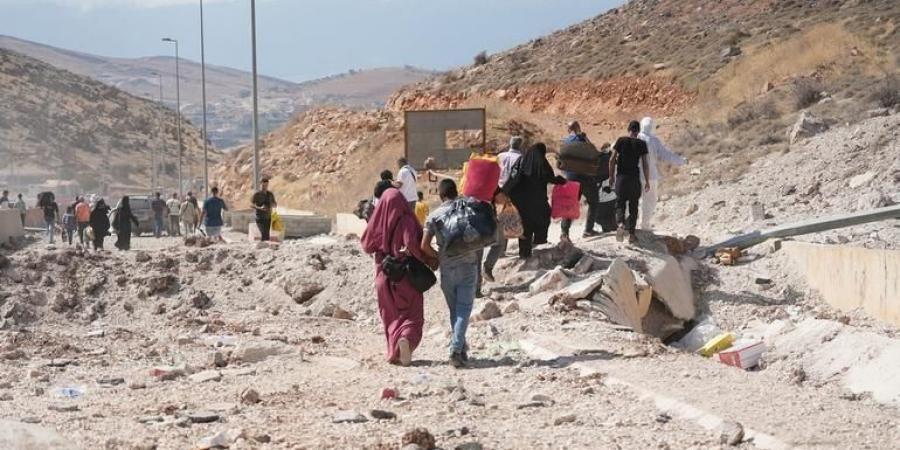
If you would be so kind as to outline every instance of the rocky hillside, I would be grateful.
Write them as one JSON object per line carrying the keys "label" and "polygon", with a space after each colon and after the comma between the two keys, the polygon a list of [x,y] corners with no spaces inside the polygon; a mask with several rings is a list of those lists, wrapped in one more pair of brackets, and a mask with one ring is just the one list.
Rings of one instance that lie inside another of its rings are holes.
{"label": "rocky hillside", "polygon": [[[578,118],[596,143],[620,136],[627,120],[653,114],[659,120],[659,133],[676,151],[690,157],[691,167],[675,172],[675,182],[665,186],[670,194],[701,188],[710,180],[734,180],[752,163],[771,154],[791,151],[787,132],[804,109],[829,124],[857,122],[873,115],[888,114],[900,104],[897,38],[900,4],[887,0],[839,2],[835,1],[641,0],[498,54],[480,57],[470,66],[458,68],[397,92],[388,103],[387,112],[351,114],[333,123],[329,112],[312,112],[272,135],[264,152],[269,161],[287,161],[297,157],[311,164],[300,172],[290,172],[291,164],[273,164],[265,167],[270,174],[297,177],[302,181],[285,181],[282,189],[298,193],[291,206],[307,209],[350,211],[361,193],[367,193],[378,170],[394,167],[393,161],[402,151],[402,132],[368,131],[366,114],[378,114],[399,122],[403,110],[468,107],[487,107],[489,124],[488,141],[502,146],[510,131],[504,124],[527,124],[530,134],[552,144],[565,134],[564,122]],[[360,164],[332,165],[353,141],[378,143],[356,158]],[[323,184],[336,190],[333,195],[312,186],[309,176],[324,171],[331,174]],[[220,169],[240,180],[237,166]],[[330,134],[329,138],[315,142],[320,133]]]}
{"label": "rocky hillside", "polygon": [[[150,154],[164,146],[166,153],[159,160],[162,185],[174,185],[177,174],[177,146],[175,113],[153,102],[136,97],[115,88],[14,52],[0,49],[0,140],[3,144],[2,160],[5,168],[10,167],[11,187],[25,189],[42,183],[48,179],[77,180],[87,192],[98,191],[104,182],[123,188],[149,186]],[[185,173],[195,166],[194,174],[199,174],[201,140],[199,131],[186,120],[183,124],[183,138],[185,149]],[[213,163],[217,162],[217,154],[213,152]]]}
{"label": "rocky hillside", "polygon": [[[259,78],[260,122],[263,132],[274,129],[290,120],[294,115],[318,105],[335,105],[372,108],[381,107],[396,90],[407,84],[413,84],[430,76],[431,72],[407,66],[353,71],[303,83],[296,83],[264,75]],[[0,48],[7,48],[116,87],[137,96],[155,100],[159,98],[159,74],[163,74],[163,90],[167,105],[175,109],[175,62],[173,57],[118,58],[106,57],[67,50],[6,36],[0,36]],[[226,67],[208,64],[206,68],[209,136],[216,148],[223,149],[250,142],[252,136],[251,73]],[[182,112],[195,124],[202,124],[201,81],[201,67],[198,62],[182,59],[180,63]]]}

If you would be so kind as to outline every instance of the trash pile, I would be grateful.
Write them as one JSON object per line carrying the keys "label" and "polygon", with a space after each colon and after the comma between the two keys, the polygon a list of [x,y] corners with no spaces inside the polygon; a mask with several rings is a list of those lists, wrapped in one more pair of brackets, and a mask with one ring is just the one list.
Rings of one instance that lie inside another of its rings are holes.
{"label": "trash pile", "polygon": [[749,369],[758,367],[762,356],[767,350],[766,344],[761,340],[747,337],[739,338],[734,332],[723,332],[713,321],[710,317],[705,317],[689,332],[683,337],[671,345],[675,347],[713,359],[725,364],[744,369]]}

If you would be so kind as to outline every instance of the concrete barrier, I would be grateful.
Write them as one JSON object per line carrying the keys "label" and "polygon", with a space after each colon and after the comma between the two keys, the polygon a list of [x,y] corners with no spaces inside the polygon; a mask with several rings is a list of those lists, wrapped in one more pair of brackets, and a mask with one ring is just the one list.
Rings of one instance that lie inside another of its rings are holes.
{"label": "concrete barrier", "polygon": [[5,209],[0,209],[0,242],[7,242],[15,238],[20,238],[24,236],[24,229],[22,225],[20,214],[18,210],[3,208]]}
{"label": "concrete barrier", "polygon": [[[303,238],[323,234],[330,234],[332,227],[332,222],[330,218],[303,211],[295,212],[298,214],[282,214],[279,208],[279,214],[285,226],[285,238]],[[246,233],[250,224],[255,222],[255,213],[251,210],[241,210],[230,212],[231,230],[243,233]]]}
{"label": "concrete barrier", "polygon": [[796,242],[783,242],[783,248],[795,264],[800,273],[804,275],[810,287],[818,291],[826,302],[832,306],[844,311],[862,308],[873,317],[895,325],[900,326],[900,250],[878,250],[847,246],[813,244]]}

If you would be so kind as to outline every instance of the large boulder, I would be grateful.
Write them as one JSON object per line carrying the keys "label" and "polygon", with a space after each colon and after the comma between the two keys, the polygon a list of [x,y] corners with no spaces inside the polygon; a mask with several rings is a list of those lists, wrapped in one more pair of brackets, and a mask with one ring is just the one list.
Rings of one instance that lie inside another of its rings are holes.
{"label": "large boulder", "polygon": [[799,140],[811,137],[826,131],[829,127],[828,123],[821,119],[814,116],[806,110],[803,110],[794,125],[790,128],[788,135],[790,144],[793,144]]}

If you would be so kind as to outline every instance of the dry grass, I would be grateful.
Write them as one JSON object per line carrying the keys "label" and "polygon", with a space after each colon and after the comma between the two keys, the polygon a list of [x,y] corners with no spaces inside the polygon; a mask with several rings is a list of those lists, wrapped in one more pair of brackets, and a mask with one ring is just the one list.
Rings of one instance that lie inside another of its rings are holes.
{"label": "dry grass", "polygon": [[823,84],[819,81],[813,78],[799,78],[794,80],[791,87],[791,92],[793,97],[794,109],[799,110],[804,109],[816,103],[822,98],[822,94],[825,89]]}
{"label": "dry grass", "polygon": [[895,74],[886,78],[876,89],[872,96],[876,103],[885,108],[891,108],[900,105],[900,82]]}

